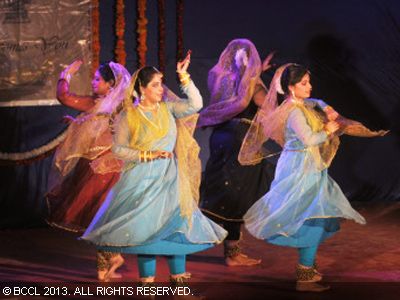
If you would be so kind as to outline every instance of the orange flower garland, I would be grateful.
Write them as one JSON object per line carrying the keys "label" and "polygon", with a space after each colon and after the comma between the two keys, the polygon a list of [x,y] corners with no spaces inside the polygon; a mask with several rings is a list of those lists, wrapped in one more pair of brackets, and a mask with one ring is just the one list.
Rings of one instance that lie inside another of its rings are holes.
{"label": "orange flower garland", "polygon": [[178,0],[176,1],[177,19],[177,59],[178,61],[183,59],[184,57],[184,52],[183,33],[183,19],[184,5],[184,1],[182,0]]}
{"label": "orange flower garland", "polygon": [[92,5],[91,13],[92,21],[92,67],[93,75],[99,66],[100,54],[100,32],[99,25],[100,21],[99,4],[99,0],[93,0],[91,1]]}
{"label": "orange flower garland", "polygon": [[115,27],[117,39],[115,51],[116,57],[117,62],[125,66],[126,62],[126,57],[124,35],[125,27],[124,6],[125,8],[124,1],[125,0],[117,0],[116,7],[116,23]]}
{"label": "orange flower garland", "polygon": [[158,37],[159,42],[158,53],[159,68],[161,72],[164,72],[166,63],[165,60],[165,33],[166,35],[165,26],[165,0],[158,0],[158,31],[159,39]]}
{"label": "orange flower garland", "polygon": [[146,65],[146,56],[147,48],[146,44],[147,38],[147,28],[146,26],[148,22],[145,15],[146,7],[146,0],[138,0],[138,18],[137,25],[138,41],[138,45],[137,49],[138,53],[138,68],[142,67]]}

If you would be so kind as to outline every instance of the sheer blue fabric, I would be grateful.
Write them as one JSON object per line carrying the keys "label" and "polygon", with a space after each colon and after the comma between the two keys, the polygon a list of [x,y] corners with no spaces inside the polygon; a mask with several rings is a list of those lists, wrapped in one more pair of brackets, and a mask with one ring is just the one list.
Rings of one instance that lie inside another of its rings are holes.
{"label": "sheer blue fabric", "polygon": [[[359,213],[354,210],[336,182],[328,175],[327,170],[320,171],[314,166],[313,157],[309,150],[308,146],[317,145],[327,139],[325,132],[313,132],[308,124],[305,116],[301,110],[297,108],[290,113],[287,122],[286,127],[284,148],[277,165],[274,181],[272,182],[270,191],[259,200],[249,209],[244,218],[246,227],[252,235],[260,239],[264,239],[276,244],[297,247],[306,247],[318,244],[339,229],[337,221],[333,220],[328,221],[329,218],[342,218],[351,219],[361,224],[365,224],[365,220]],[[305,224],[307,220],[318,219],[312,226]]]}
{"label": "sheer blue fabric", "polygon": [[[179,180],[176,158],[155,160],[150,162],[139,162],[137,151],[128,151],[130,137],[125,115],[123,115],[120,124],[117,129],[116,144],[113,149],[128,166],[134,160],[135,166],[123,172],[119,181],[111,191],[82,238],[95,244],[98,249],[126,253],[154,254],[167,255],[192,253],[206,249],[223,240],[227,232],[221,227],[204,216],[197,207],[193,212],[191,225],[180,214],[180,210],[178,190]],[[192,83],[186,91],[189,97],[187,106],[182,102],[168,103],[169,119],[170,126],[166,135],[153,143],[151,150],[162,150],[173,152],[175,146],[177,134],[175,119],[194,113],[200,108],[193,105],[194,99],[200,95],[196,87]],[[151,113],[145,113],[151,121],[153,117]],[[146,135],[146,129],[139,134]]]}

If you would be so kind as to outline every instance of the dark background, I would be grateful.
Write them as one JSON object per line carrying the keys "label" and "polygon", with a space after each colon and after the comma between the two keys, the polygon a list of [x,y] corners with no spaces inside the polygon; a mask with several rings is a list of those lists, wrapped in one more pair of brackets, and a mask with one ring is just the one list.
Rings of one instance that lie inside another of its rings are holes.
{"label": "dark background", "polygon": [[[273,62],[278,65],[289,62],[296,62],[308,66],[312,72],[313,97],[322,99],[345,116],[362,122],[371,129],[391,129],[390,133],[382,138],[368,139],[344,136],[339,151],[329,171],[331,176],[337,181],[351,201],[398,201],[400,197],[400,140],[399,135],[400,91],[400,3],[395,0],[341,0],[337,1],[297,0],[249,0],[245,1],[237,0],[186,0],[184,11],[184,50],[193,49],[190,72],[194,81],[199,88],[207,105],[209,95],[206,86],[208,70],[217,62],[219,56],[230,40],[237,38],[248,38],[254,42],[262,59],[272,50],[277,51]],[[52,156],[28,165],[20,166],[1,164],[0,169],[0,228],[20,227],[42,225],[46,210],[44,195],[46,189],[48,172]],[[66,126],[59,121],[64,114],[77,114],[72,110],[60,107],[34,107],[0,108],[0,121],[1,127],[0,152],[23,152],[41,146],[57,136]],[[176,5],[174,0],[166,0],[166,84],[178,93],[175,73],[176,55]],[[113,51],[115,45],[114,24],[114,0],[100,1],[101,63],[115,59]],[[137,66],[136,45],[136,1],[125,1],[127,67],[132,73]],[[147,64],[157,66],[157,48],[158,44],[157,23],[157,1],[147,1],[148,45]],[[208,130],[199,130],[195,135],[202,147],[201,158],[204,165],[208,156]],[[273,74],[273,69],[262,76],[267,85]]]}

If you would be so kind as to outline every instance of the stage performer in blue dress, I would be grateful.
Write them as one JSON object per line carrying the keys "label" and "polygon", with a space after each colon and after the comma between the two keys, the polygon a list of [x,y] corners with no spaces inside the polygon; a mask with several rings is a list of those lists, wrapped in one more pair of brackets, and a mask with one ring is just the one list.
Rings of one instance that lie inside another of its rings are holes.
{"label": "stage performer in blue dress", "polygon": [[155,280],[156,266],[156,255],[166,256],[169,264],[171,282],[181,283],[187,280],[186,265],[186,255],[207,249],[223,241],[226,235],[226,231],[203,215],[197,206],[201,173],[201,166],[198,156],[199,148],[192,135],[197,121],[196,112],[202,108],[202,97],[187,72],[190,59],[190,55],[176,65],[181,84],[182,91],[189,97],[181,100],[161,83],[163,74],[153,67],[148,66],[140,69],[133,75],[124,103],[124,109],[116,121],[114,153],[125,162],[124,169],[118,182],[111,191],[82,238],[95,244],[98,250],[125,253],[137,254],[140,280],[143,285],[151,284]]}
{"label": "stage performer in blue dress", "polygon": [[[338,148],[340,134],[345,134],[368,137],[385,135],[386,131],[370,131],[360,123],[342,117],[332,108],[328,106],[323,110],[308,101],[311,92],[310,73],[305,67],[295,64],[288,64],[278,69],[271,84],[269,93],[262,109],[255,118],[247,134],[239,156],[240,163],[253,162],[255,157],[268,154],[260,150],[261,144],[270,138],[279,143],[283,149],[276,168],[275,177],[268,192],[251,207],[244,216],[246,227],[253,236],[273,244],[298,248],[299,260],[296,271],[297,275],[296,289],[300,291],[323,291],[330,287],[318,283],[323,277],[316,269],[315,258],[319,245],[339,230],[339,218],[349,219],[361,224],[365,224],[365,219],[353,209],[338,185],[328,174],[328,168]],[[284,94],[285,99],[280,106],[276,106],[278,93]]]}

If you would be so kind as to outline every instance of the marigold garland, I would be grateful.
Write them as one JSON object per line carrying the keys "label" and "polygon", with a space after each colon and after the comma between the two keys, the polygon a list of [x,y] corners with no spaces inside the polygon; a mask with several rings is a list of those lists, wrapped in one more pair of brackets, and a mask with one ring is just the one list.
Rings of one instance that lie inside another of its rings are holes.
{"label": "marigold garland", "polygon": [[117,0],[116,7],[116,21],[115,28],[117,39],[115,51],[116,57],[117,62],[125,66],[126,62],[126,57],[124,36],[125,26],[125,21],[124,10],[125,6],[124,4],[124,0]]}
{"label": "marigold garland", "polygon": [[165,39],[166,35],[165,26],[165,0],[158,0],[158,33],[159,37],[158,39],[159,43],[158,52],[158,56],[159,68],[161,72],[164,72],[166,63],[165,60]]}
{"label": "marigold garland", "polygon": [[93,75],[99,66],[100,56],[100,21],[99,4],[99,0],[92,0],[91,2],[92,6],[91,11],[91,17],[92,21],[91,25],[92,33],[92,67]]}
{"label": "marigold garland", "polygon": [[177,59],[178,61],[183,59],[184,57],[184,52],[183,33],[183,22],[184,4],[184,0],[177,0],[176,3],[177,16],[176,14],[177,20]]}
{"label": "marigold garland", "polygon": [[148,22],[145,15],[146,9],[146,0],[138,0],[137,4],[138,12],[137,26],[138,40],[138,44],[137,48],[138,54],[138,67],[140,68],[146,65],[146,57],[147,47],[146,43],[147,39],[147,28],[146,26]]}
{"label": "marigold garland", "polygon": [[46,144],[39,147],[26,152],[12,153],[6,153],[0,152],[0,166],[9,165],[27,165],[39,160],[41,160],[47,157],[53,153],[58,145],[65,139],[66,133],[65,129],[61,134],[57,136],[57,137]]}
{"label": "marigold garland", "polygon": [[0,166],[14,166],[19,165],[17,166],[25,165],[29,165],[37,161],[43,160],[54,153],[56,149],[56,147],[38,156],[28,159],[20,160],[16,161],[8,160],[4,160],[0,159]]}

